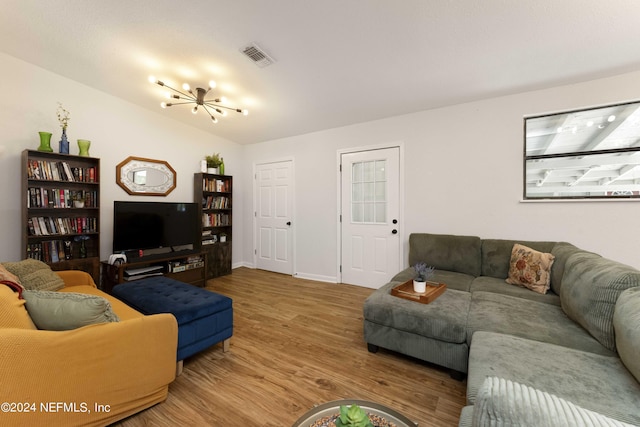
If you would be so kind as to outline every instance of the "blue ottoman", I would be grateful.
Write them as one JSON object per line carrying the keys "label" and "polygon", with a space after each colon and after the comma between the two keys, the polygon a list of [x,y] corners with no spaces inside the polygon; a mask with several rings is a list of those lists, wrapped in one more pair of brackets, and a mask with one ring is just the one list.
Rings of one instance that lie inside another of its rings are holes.
{"label": "blue ottoman", "polygon": [[229,345],[229,340],[233,333],[233,317],[232,300],[225,296],[172,279],[158,276],[138,280],[118,285],[113,288],[112,294],[116,297],[143,314],[171,313],[176,317],[178,325],[178,338],[177,361],[180,361],[219,342],[223,341],[223,351],[228,351]]}

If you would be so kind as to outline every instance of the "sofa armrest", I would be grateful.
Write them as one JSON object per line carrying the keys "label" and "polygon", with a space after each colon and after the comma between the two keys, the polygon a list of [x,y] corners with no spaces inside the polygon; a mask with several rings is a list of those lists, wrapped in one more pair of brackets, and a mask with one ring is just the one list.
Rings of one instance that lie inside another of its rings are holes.
{"label": "sofa armrest", "polygon": [[[6,328],[0,330],[1,377],[0,402],[18,402],[22,405],[35,404],[28,412],[2,414],[5,425],[107,425],[166,399],[169,384],[175,379],[178,328],[176,318],[169,314],[157,314],[119,322],[91,325],[68,331],[49,331]],[[39,405],[60,402],[73,406],[57,407],[52,411],[46,411]],[[102,411],[95,410],[95,405],[102,405]]]}
{"label": "sofa armrest", "polygon": [[83,271],[77,270],[63,270],[54,272],[65,282],[65,287],[85,285],[91,286],[95,288],[97,287],[92,277],[89,273]]}
{"label": "sofa armrest", "polygon": [[607,417],[599,413],[585,409],[556,396],[516,382],[495,377],[487,377],[483,383],[477,395],[473,411],[472,427],[483,426],[501,427],[514,426],[579,426],[595,425],[599,426],[632,427],[631,425]]}

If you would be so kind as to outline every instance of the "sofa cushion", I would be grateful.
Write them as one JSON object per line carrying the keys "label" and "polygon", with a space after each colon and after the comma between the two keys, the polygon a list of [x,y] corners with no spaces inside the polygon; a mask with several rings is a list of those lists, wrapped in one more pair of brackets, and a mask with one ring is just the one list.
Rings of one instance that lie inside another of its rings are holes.
{"label": "sofa cushion", "polygon": [[614,318],[613,318],[615,333],[617,350],[620,357],[626,367],[635,377],[640,383],[640,287],[636,287],[625,291],[619,297],[615,307]]}
{"label": "sofa cushion", "polygon": [[625,289],[640,286],[640,271],[629,266],[589,253],[575,253],[567,259],[560,295],[562,308],[567,316],[582,326],[608,349],[616,351],[613,321],[614,307],[619,296]]}
{"label": "sofa cushion", "polygon": [[509,284],[521,286],[541,294],[546,294],[550,287],[551,269],[555,258],[552,254],[541,252],[520,244],[514,244],[511,255],[509,272],[506,281]]}
{"label": "sofa cushion", "polygon": [[481,271],[481,241],[479,237],[420,233],[412,233],[409,238],[409,265],[412,266],[419,262],[424,262],[428,265],[440,270],[446,270],[471,275],[475,277],[479,276]]}
{"label": "sofa cushion", "polygon": [[508,277],[509,272],[511,255],[514,244],[521,244],[538,251],[543,252],[550,252],[556,242],[534,241],[522,241],[495,239],[484,239],[482,242],[481,256],[482,264],[482,270],[481,275],[505,279]]}
{"label": "sofa cushion", "polygon": [[637,401],[640,394],[640,384],[628,372],[618,357],[600,355],[546,343],[542,343],[513,336],[488,332],[477,332],[473,335],[469,358],[469,368],[467,382],[467,400],[469,404],[475,403],[479,389],[487,377],[494,376],[517,382],[549,393],[572,402],[584,408],[624,422],[640,425],[640,406]]}
{"label": "sofa cushion", "polygon": [[576,253],[585,253],[586,251],[577,247],[570,243],[564,242],[558,242],[551,251],[555,258],[555,260],[551,270],[551,290],[559,295],[566,264],[566,262],[570,256]]}
{"label": "sofa cushion", "polygon": [[11,287],[1,284],[0,285],[0,328],[36,329],[25,307],[25,300],[19,298],[19,294]]}
{"label": "sofa cushion", "polygon": [[26,301],[26,307],[29,314],[38,329],[47,330],[69,330],[92,324],[119,321],[118,317],[114,314],[108,301],[104,298],[97,296],[67,292],[63,293],[46,291],[37,291],[25,290],[23,294]]}
{"label": "sofa cushion", "polygon": [[18,277],[22,286],[26,289],[33,290],[37,290],[56,291],[64,287],[64,282],[58,275],[54,273],[48,265],[41,261],[33,259],[26,259],[18,262],[6,262],[2,264],[7,270]]}
{"label": "sofa cushion", "polygon": [[541,294],[533,292],[526,288],[517,286],[512,286],[505,283],[505,280],[487,276],[481,276],[476,278],[475,278],[471,284],[470,291],[475,292],[483,291],[512,296],[532,301],[535,301],[560,306],[560,297],[551,290],[545,294]]}
{"label": "sofa cushion", "polygon": [[456,343],[467,343],[466,328],[467,314],[469,310],[471,294],[464,292],[448,289],[434,301],[429,304],[424,304],[394,296],[390,294],[392,288],[401,282],[390,282],[374,292],[365,300],[363,310],[365,319],[376,324],[382,325],[428,338],[434,338],[445,342]]}
{"label": "sofa cushion", "polygon": [[542,342],[551,343],[590,352],[612,356],[616,353],[606,348],[580,326],[566,316],[561,307],[511,296],[487,292],[473,292],[467,323],[468,331],[468,344],[471,344],[471,335],[477,331],[491,331],[520,337]]}

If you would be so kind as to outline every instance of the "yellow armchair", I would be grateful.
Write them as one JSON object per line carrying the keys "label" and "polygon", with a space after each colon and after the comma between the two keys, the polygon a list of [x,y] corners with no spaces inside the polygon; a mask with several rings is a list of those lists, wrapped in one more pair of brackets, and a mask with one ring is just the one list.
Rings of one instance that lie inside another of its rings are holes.
{"label": "yellow armchair", "polygon": [[[67,285],[58,292],[77,292],[103,296],[110,300],[113,310],[120,318],[120,322],[96,324],[69,331],[49,331],[0,326],[0,405],[0,424],[7,426],[61,425],[68,426],[104,426],[131,415],[166,399],[169,385],[175,378],[178,327],[175,317],[169,314],[145,316],[97,289],[90,275],[79,271],[58,272]],[[17,298],[17,294],[9,295],[2,293],[1,298]]]}

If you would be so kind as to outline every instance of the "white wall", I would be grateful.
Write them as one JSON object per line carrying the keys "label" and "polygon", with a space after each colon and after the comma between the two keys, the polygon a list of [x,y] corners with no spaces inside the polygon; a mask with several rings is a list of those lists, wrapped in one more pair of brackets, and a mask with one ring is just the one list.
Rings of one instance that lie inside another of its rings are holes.
{"label": "white wall", "polygon": [[[640,268],[640,201],[522,203],[523,116],[533,114],[640,99],[640,72],[615,77],[454,106],[247,146],[244,150],[245,182],[250,183],[253,164],[263,159],[294,158],[296,182],[295,219],[296,246],[295,273],[301,276],[334,280],[337,276],[337,189],[336,152],[345,148],[402,142],[404,147],[404,222],[401,226],[406,262],[408,235],[413,232],[478,235],[483,238],[566,241],[609,258]],[[244,245],[244,263],[253,263],[253,239],[252,192],[245,190]]]}
{"label": "white wall", "polygon": [[[176,201],[193,201],[193,173],[199,171],[200,160],[207,154],[219,151],[225,159],[226,173],[232,175],[240,170],[242,152],[239,145],[174,121],[168,112],[160,109],[155,113],[4,54],[0,54],[0,67],[2,74],[0,81],[0,114],[2,125],[0,140],[0,168],[2,175],[0,182],[0,231],[4,241],[0,248],[0,261],[15,261],[21,258],[20,156],[24,149],[36,149],[39,144],[38,130],[53,132],[52,147],[57,152],[61,131],[56,115],[57,102],[61,101],[71,116],[68,131],[71,154],[78,154],[77,138],[92,140],[90,155],[101,159],[101,259],[106,259],[111,252],[113,200]],[[115,166],[131,155],[167,161],[177,172],[177,187],[166,197],[130,196],[115,183]],[[238,261],[241,256],[242,228],[236,227],[233,233],[239,244],[233,246],[233,258]],[[241,221],[242,196],[234,200],[234,221]],[[234,182],[234,188],[242,188],[242,180],[239,176]]]}
{"label": "white wall", "polygon": [[[72,113],[69,131],[72,154],[77,153],[76,138],[92,140],[91,155],[101,159],[102,235],[101,255],[103,259],[111,252],[112,202],[118,200],[192,201],[192,177],[205,153],[222,152],[229,175],[234,175],[234,266],[253,264],[253,166],[256,162],[294,158],[296,183],[295,226],[296,239],[295,272],[302,276],[325,280],[335,280],[337,276],[337,150],[354,147],[403,142],[405,162],[404,168],[405,191],[403,241],[413,232],[471,234],[486,238],[506,238],[536,240],[564,240],[621,262],[640,267],[640,225],[640,202],[598,202],[520,203],[522,188],[523,115],[533,114],[629,100],[640,99],[640,72],[594,81],[455,106],[247,146],[242,146],[176,122],[163,109],[155,113],[6,55],[0,54],[2,135],[0,139],[0,169],[3,173],[0,182],[0,231],[4,241],[0,248],[0,261],[20,260],[20,154],[25,148],[36,149],[39,143],[37,131],[52,131],[55,150],[61,133],[55,114],[58,100]],[[115,165],[130,155],[166,160],[177,170],[178,186],[168,197],[131,197],[115,184]]]}

